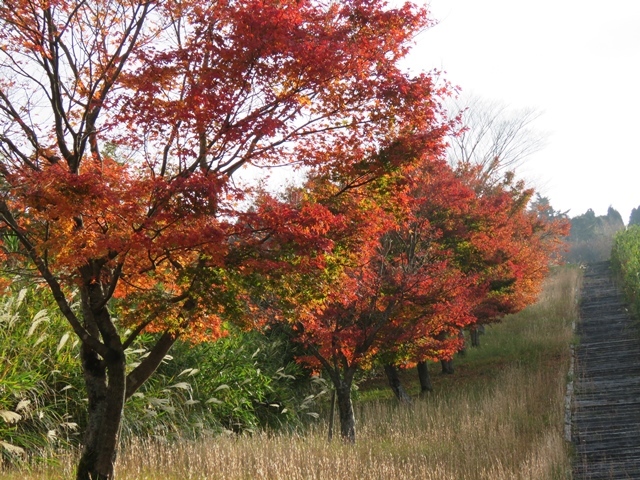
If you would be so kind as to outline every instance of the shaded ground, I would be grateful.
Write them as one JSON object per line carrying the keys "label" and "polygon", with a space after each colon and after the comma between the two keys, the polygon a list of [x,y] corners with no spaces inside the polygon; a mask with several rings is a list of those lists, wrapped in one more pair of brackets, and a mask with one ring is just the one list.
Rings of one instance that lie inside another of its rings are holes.
{"label": "shaded ground", "polygon": [[579,344],[575,350],[575,380],[572,422],[572,439],[575,446],[574,479],[640,479],[640,343],[637,325],[627,310],[621,291],[614,283],[608,261],[590,265],[585,272],[580,309],[580,319],[577,329]]}

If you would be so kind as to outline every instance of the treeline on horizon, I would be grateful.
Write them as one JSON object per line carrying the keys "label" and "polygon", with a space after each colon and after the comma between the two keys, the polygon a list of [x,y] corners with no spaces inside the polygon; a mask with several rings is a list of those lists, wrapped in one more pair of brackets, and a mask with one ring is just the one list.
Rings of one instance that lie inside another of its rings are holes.
{"label": "treeline on horizon", "polygon": [[565,260],[570,263],[590,263],[608,260],[611,256],[614,240],[617,234],[635,225],[640,225],[640,207],[632,209],[628,222],[626,226],[621,214],[610,205],[606,214],[597,216],[593,210],[589,209],[583,214],[570,218],[570,233],[567,239],[567,250],[564,255]]}

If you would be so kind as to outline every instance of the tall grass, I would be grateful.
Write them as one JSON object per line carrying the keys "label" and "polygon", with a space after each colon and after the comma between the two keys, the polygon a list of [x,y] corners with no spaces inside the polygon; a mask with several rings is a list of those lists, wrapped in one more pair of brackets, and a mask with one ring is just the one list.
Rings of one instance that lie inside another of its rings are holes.
{"label": "tall grass", "polygon": [[[577,269],[560,269],[552,276],[538,304],[490,329],[482,348],[470,350],[459,367],[462,376],[424,401],[416,401],[412,407],[401,407],[390,401],[361,402],[357,408],[359,436],[357,445],[345,445],[338,441],[330,443],[326,440],[326,424],[322,421],[303,433],[292,433],[217,436],[194,441],[166,442],[156,439],[134,439],[122,450],[117,463],[118,478],[125,480],[160,479],[372,479],[489,479],[494,480],[533,479],[537,480],[570,478],[569,450],[563,439],[564,396],[579,276]],[[34,477],[24,474],[0,477],[9,479],[50,478],[72,478],[72,458],[53,471],[39,471]]]}
{"label": "tall grass", "polygon": [[82,383],[81,375],[75,370],[77,345],[69,334],[68,328],[44,307],[42,290],[37,288],[0,293],[0,465],[21,463],[27,457],[39,457],[49,454],[52,449],[72,443],[77,434],[75,402],[69,401],[75,395]]}

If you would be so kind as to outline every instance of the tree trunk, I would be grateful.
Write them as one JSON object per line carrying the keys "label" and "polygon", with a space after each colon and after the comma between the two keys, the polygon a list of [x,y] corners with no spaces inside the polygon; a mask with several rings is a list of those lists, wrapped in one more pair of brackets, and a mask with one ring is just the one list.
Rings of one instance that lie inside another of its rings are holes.
{"label": "tree trunk", "polygon": [[88,397],[88,420],[84,438],[82,454],[79,461],[76,480],[112,480],[114,476],[114,464],[125,398],[126,383],[125,370],[125,358],[124,353],[114,351],[111,358],[99,360],[95,354],[83,347],[82,357],[85,381]]}
{"label": "tree trunk", "polygon": [[479,332],[477,328],[472,328],[470,334],[472,347],[479,347],[480,345],[480,336]]}
{"label": "tree trunk", "polygon": [[[105,308],[97,317],[102,316],[100,333],[105,343],[109,346],[110,352],[103,360],[91,349],[84,344],[81,353],[83,370],[88,397],[88,421],[84,439],[83,448],[76,477],[77,480],[111,480],[115,478],[113,471],[123,410],[125,401],[151,376],[177,338],[177,334],[166,331],[156,343],[143,361],[127,376],[124,349],[116,330],[109,328],[110,320]],[[87,329],[95,328],[88,324]]]}
{"label": "tree trunk", "polygon": [[391,388],[399,402],[403,404],[409,404],[412,402],[411,398],[404,389],[402,385],[399,377],[398,370],[395,365],[388,364],[384,366],[384,368],[386,374]]}
{"label": "tree trunk", "polygon": [[337,386],[336,384],[336,390],[339,413],[340,421],[341,437],[344,442],[351,443],[355,443],[356,439],[355,423],[355,419],[352,401],[351,400],[351,382],[341,380]]}
{"label": "tree trunk", "polygon": [[465,337],[464,330],[460,329],[458,334],[458,338],[461,342],[461,346],[458,352],[461,356],[465,356],[466,354],[466,341]]}
{"label": "tree trunk", "polygon": [[484,325],[480,325],[471,329],[471,335],[472,347],[480,347],[480,335],[484,334]]}
{"label": "tree trunk", "polygon": [[449,360],[442,359],[441,361],[442,371],[443,374],[453,374],[454,370],[453,359],[449,359]]}
{"label": "tree trunk", "polygon": [[93,338],[101,338],[108,351],[100,355],[86,343],[82,343],[81,360],[88,401],[88,416],[86,430],[84,434],[83,447],[76,475],[76,480],[114,480],[114,465],[126,392],[126,359],[120,337],[103,300],[103,290],[99,285],[88,280],[86,286],[81,290],[84,326]]}
{"label": "tree trunk", "polygon": [[424,397],[428,393],[433,391],[433,387],[431,381],[428,369],[428,365],[426,361],[422,361],[417,364],[418,375],[421,387],[420,397]]}

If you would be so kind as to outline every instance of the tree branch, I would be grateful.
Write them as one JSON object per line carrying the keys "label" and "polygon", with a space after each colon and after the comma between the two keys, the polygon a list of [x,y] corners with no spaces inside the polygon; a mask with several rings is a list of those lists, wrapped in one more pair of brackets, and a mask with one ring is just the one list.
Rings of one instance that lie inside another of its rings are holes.
{"label": "tree branch", "polygon": [[80,340],[104,357],[108,354],[109,349],[101,342],[87,331],[73,312],[63,292],[59,283],[40,257],[36,252],[34,246],[29,240],[18,225],[4,200],[0,201],[0,215],[5,224],[12,230],[27,251],[29,256],[42,276],[49,286],[57,304],[63,314]]}

